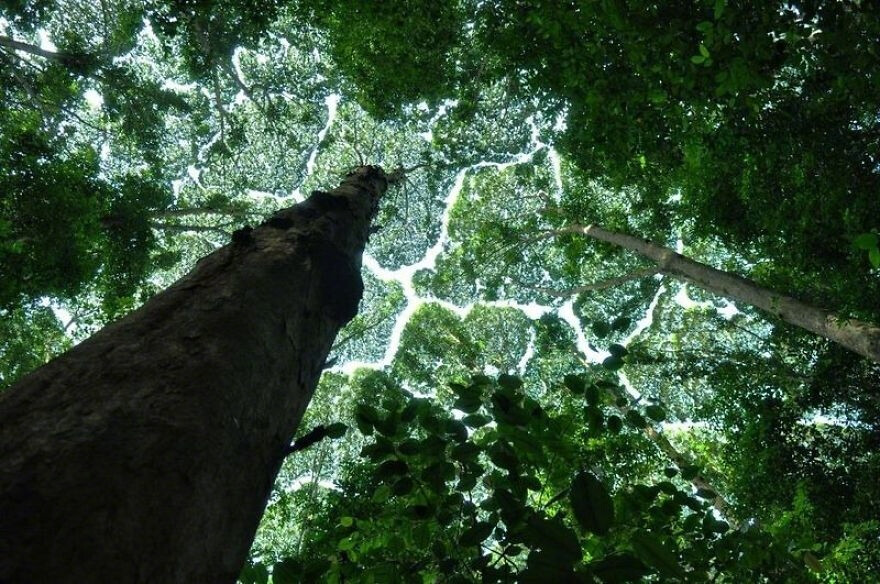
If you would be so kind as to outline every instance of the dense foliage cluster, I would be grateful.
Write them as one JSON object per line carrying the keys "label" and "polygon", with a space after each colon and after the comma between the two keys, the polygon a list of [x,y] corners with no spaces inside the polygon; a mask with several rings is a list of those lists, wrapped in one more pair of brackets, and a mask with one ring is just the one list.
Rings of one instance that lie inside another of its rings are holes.
{"label": "dense foliage cluster", "polygon": [[347,424],[348,433],[290,455],[277,484],[241,582],[652,582],[866,582],[880,569],[880,365],[763,312],[657,273],[656,265],[624,250],[563,229],[592,223],[647,238],[766,287],[853,318],[880,323],[880,10],[872,2],[811,0],[754,5],[715,0],[565,2],[556,0],[426,1],[15,0],[0,7],[0,388],[14,381],[179,277],[199,256],[228,242],[231,234],[365,162],[403,171],[407,180],[384,201],[364,264],[366,291],[361,313],[340,335],[305,424]]}

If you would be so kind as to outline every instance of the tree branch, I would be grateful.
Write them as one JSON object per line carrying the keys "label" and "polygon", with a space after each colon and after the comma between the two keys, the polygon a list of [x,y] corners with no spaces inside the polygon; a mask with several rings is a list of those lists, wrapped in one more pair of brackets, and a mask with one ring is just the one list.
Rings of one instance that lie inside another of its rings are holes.
{"label": "tree branch", "polygon": [[260,215],[260,213],[243,209],[228,208],[198,207],[193,207],[189,208],[177,208],[160,211],[151,214],[152,219],[165,219],[173,217],[180,217],[204,215],[220,215],[238,218],[244,218],[257,215]]}
{"label": "tree branch", "polygon": [[531,289],[553,296],[562,298],[566,298],[586,292],[602,290],[620,285],[630,281],[654,275],[660,273],[660,269],[655,266],[634,271],[619,277],[612,278],[593,283],[567,289],[563,290],[557,290],[550,288],[531,285],[520,282],[520,284]]}
{"label": "tree branch", "polygon": [[166,224],[161,222],[151,221],[150,226],[154,229],[164,231],[171,233],[183,233],[187,232],[208,233],[214,233],[229,237],[230,233],[226,230],[218,227],[197,225]]}
{"label": "tree branch", "polygon": [[37,46],[13,39],[10,37],[0,35],[0,46],[2,46],[15,51],[19,51],[51,60],[62,62],[71,57],[69,54],[49,51]]}
{"label": "tree branch", "polygon": [[216,67],[212,74],[214,95],[220,123],[220,142],[226,147],[225,133],[226,123],[226,112],[222,103],[221,91],[219,77]]}
{"label": "tree branch", "polygon": [[49,51],[35,45],[16,40],[7,36],[0,35],[0,47],[4,47],[10,53],[14,55],[15,50],[57,62],[69,68],[75,69],[82,68],[98,56],[94,54],[82,52],[73,53],[67,52],[59,52]]}

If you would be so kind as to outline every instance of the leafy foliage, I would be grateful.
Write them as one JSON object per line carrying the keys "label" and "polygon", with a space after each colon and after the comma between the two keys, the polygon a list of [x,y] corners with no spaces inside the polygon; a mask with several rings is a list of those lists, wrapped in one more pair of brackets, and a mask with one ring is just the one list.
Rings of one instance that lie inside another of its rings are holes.
{"label": "leafy foliage", "polygon": [[[591,471],[569,474],[579,464],[603,464],[589,456],[571,413],[546,411],[529,393],[518,376],[502,374],[495,380],[478,374],[467,383],[451,383],[448,392],[453,412],[400,388],[388,377],[378,382],[386,388],[379,407],[361,401],[354,409],[354,422],[367,439],[361,451],[362,461],[345,470],[337,490],[328,492],[317,524],[329,528],[314,534],[298,554],[280,560],[264,573],[284,574],[283,578],[401,582],[419,578],[429,581],[532,582],[552,575],[575,582],[624,582],[654,573],[668,580],[699,581],[712,573],[716,581],[732,581],[764,575],[796,563],[783,551],[774,549],[768,537],[755,533],[731,531],[726,523],[716,520],[707,505],[667,479],[654,485],[617,483],[601,479]],[[365,380],[365,388],[374,389],[377,379]]]}
{"label": "leafy foliage", "polygon": [[[652,266],[611,246],[552,231],[593,222],[651,239],[726,270],[848,316],[878,322],[878,49],[880,15],[872,2],[787,2],[759,7],[723,0],[655,2],[379,2],[310,0],[297,2],[13,0],[0,7],[0,379],[3,387],[179,277],[200,256],[229,241],[229,235],[367,162],[402,171],[407,180],[384,201],[364,264],[366,291],[361,315],[340,335],[304,425],[343,438],[319,441],[287,459],[241,582],[350,581],[682,581],[865,582],[877,571],[878,367],[763,314],[651,273]],[[355,361],[385,369],[353,371]]]}

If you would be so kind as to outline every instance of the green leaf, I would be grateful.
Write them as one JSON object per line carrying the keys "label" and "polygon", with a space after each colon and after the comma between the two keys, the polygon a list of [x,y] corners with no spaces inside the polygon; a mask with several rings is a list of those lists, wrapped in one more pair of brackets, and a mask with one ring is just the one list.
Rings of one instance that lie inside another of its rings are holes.
{"label": "green leaf", "polygon": [[585,394],[585,398],[588,404],[593,405],[599,405],[601,396],[600,390],[598,386],[594,384],[590,384],[590,385],[586,387]]}
{"label": "green leaf", "polygon": [[584,377],[580,375],[569,374],[564,376],[564,383],[567,388],[574,393],[577,394],[583,393],[585,388],[585,382]]}
{"label": "green leaf", "polygon": [[344,436],[348,428],[345,424],[341,423],[333,423],[326,427],[327,436],[331,439],[338,439]]}
{"label": "green leaf", "polygon": [[412,400],[407,403],[407,404],[402,411],[400,418],[402,422],[407,423],[412,422],[415,418],[417,414],[419,407],[419,402]]}
{"label": "green leaf", "polygon": [[408,472],[409,468],[406,462],[399,460],[388,460],[379,465],[375,470],[374,475],[381,480],[405,474]]}
{"label": "green leaf", "polygon": [[623,359],[619,356],[611,355],[602,362],[603,367],[609,370],[614,371],[618,370],[623,367],[624,363]]}
{"label": "green leaf", "polygon": [[391,488],[392,493],[397,496],[403,496],[408,494],[414,489],[415,485],[414,481],[409,477],[403,477],[394,483]]}
{"label": "green leaf", "polygon": [[501,443],[496,443],[489,449],[488,454],[491,461],[498,467],[515,472],[518,470],[519,462],[517,455],[508,445]]}
{"label": "green leaf", "polygon": [[293,558],[287,558],[274,564],[272,571],[272,580],[273,584],[296,584],[300,582],[302,569],[301,565]]}
{"label": "green leaf", "polygon": [[631,544],[636,556],[646,564],[653,567],[663,576],[685,579],[686,575],[682,568],[680,567],[674,554],[653,534],[646,532],[636,532],[631,539]]}
{"label": "green leaf", "polygon": [[526,569],[517,574],[516,583],[521,584],[545,584],[549,582],[576,582],[571,559],[553,549],[530,550],[527,560]]}
{"label": "green leaf", "polygon": [[464,531],[459,539],[459,544],[463,546],[476,546],[490,536],[495,527],[494,523],[484,522],[478,522],[478,523]]}
{"label": "green leaf", "polygon": [[355,422],[358,429],[363,435],[368,436],[372,435],[373,431],[373,427],[372,424],[360,418],[356,418]]}
{"label": "green leaf", "polygon": [[609,493],[603,482],[590,472],[581,472],[573,481],[570,493],[570,500],[575,517],[581,526],[587,531],[601,536],[608,533],[614,522],[614,505]]}
{"label": "green leaf", "polygon": [[399,418],[395,413],[386,418],[378,420],[374,423],[376,430],[383,435],[389,437],[394,436],[397,432],[400,426],[399,423]]}
{"label": "green leaf", "polygon": [[388,500],[391,495],[391,488],[387,485],[380,485],[374,492],[372,496],[372,500],[374,503],[381,504]]}
{"label": "green leaf", "polygon": [[344,516],[340,518],[340,525],[343,527],[349,527],[353,525],[354,523],[354,518],[350,516]]}
{"label": "green leaf", "polygon": [[818,573],[822,573],[825,569],[820,560],[810,551],[806,551],[803,555],[803,559],[805,564],[813,571]]}
{"label": "green leaf", "polygon": [[648,504],[655,499],[660,493],[660,489],[656,486],[649,486],[642,484],[636,484],[631,488],[634,494]]}
{"label": "green leaf", "polygon": [[603,582],[610,584],[639,581],[649,571],[643,563],[637,558],[630,554],[622,554],[608,556],[599,561],[590,563],[587,566],[595,577],[599,578]]}
{"label": "green leaf", "polygon": [[417,454],[421,451],[421,443],[414,439],[407,439],[397,445],[397,451],[401,454],[405,455],[410,456]]}
{"label": "green leaf", "polygon": [[475,460],[481,451],[481,448],[471,442],[464,442],[453,447],[451,451],[451,458],[460,462],[466,462],[470,460]]}
{"label": "green leaf", "polygon": [[379,420],[379,415],[376,409],[370,405],[361,403],[356,406],[355,413],[356,418],[360,418],[372,424]]}
{"label": "green leaf", "polygon": [[471,490],[476,486],[477,482],[477,476],[473,475],[467,475],[461,477],[456,487],[457,490],[463,492],[467,492]]}
{"label": "green leaf", "polygon": [[643,416],[634,410],[628,410],[625,415],[627,420],[634,428],[642,429],[646,427],[647,423]]}
{"label": "green leaf", "polygon": [[601,339],[606,337],[610,334],[611,330],[611,326],[607,323],[600,321],[593,321],[591,325],[591,330],[597,337]]}
{"label": "green leaf", "polygon": [[444,430],[446,434],[452,436],[457,442],[463,442],[467,440],[468,436],[467,427],[461,421],[455,420],[447,420],[444,425]]}
{"label": "green leaf", "polygon": [[713,16],[716,21],[721,19],[723,15],[726,4],[726,0],[715,0],[713,11]]}
{"label": "green leaf", "polygon": [[690,58],[692,63],[697,64],[702,64],[706,59],[707,58],[701,55],[695,55]]}
{"label": "green leaf", "polygon": [[622,430],[623,426],[623,421],[618,415],[613,415],[609,416],[606,422],[607,427],[612,433],[617,434]]}
{"label": "green leaf", "polygon": [[549,519],[545,518],[538,514],[534,514],[529,517],[527,524],[528,528],[524,534],[533,547],[537,547],[546,552],[551,553],[569,564],[579,561],[583,557],[583,552],[576,534],[572,529],[564,525],[560,517]]}
{"label": "green leaf", "polygon": [[501,374],[498,378],[498,383],[503,387],[509,389],[519,389],[523,384],[522,380],[518,377],[513,375],[505,374]]}
{"label": "green leaf", "polygon": [[668,481],[660,481],[656,486],[663,492],[670,495],[673,495],[678,492],[677,488],[672,482]]}
{"label": "green leaf", "polygon": [[472,396],[462,396],[454,402],[453,407],[465,413],[474,413],[481,407],[482,401],[480,397],[471,395]]}
{"label": "green leaf", "polygon": [[393,454],[394,450],[393,446],[388,440],[381,437],[377,437],[377,441],[373,443],[364,445],[361,450],[360,455],[369,459],[374,462],[378,462]]}
{"label": "green leaf", "polygon": [[471,414],[465,417],[461,420],[465,425],[472,428],[476,428],[484,426],[491,422],[491,418],[487,416],[478,414]]}
{"label": "green leaf", "polygon": [[702,42],[699,46],[699,51],[701,55],[705,58],[709,58],[710,54],[707,48]]}
{"label": "green leaf", "polygon": [[239,575],[239,581],[243,584],[266,584],[268,581],[268,572],[267,567],[263,564],[259,562],[255,564],[246,564]]}
{"label": "green leaf", "polygon": [[645,408],[645,414],[652,420],[656,422],[663,422],[666,418],[666,413],[663,407],[656,405],[650,405]]}
{"label": "green leaf", "polygon": [[878,247],[878,241],[880,238],[877,233],[862,233],[853,240],[853,245],[856,249],[867,250]]}
{"label": "green leaf", "polygon": [[477,374],[472,377],[472,384],[475,386],[487,385],[491,384],[491,380],[488,376],[481,374]]}
{"label": "green leaf", "polygon": [[623,346],[619,344],[615,343],[616,344],[611,344],[608,348],[609,353],[613,356],[622,358],[628,354],[628,350]]}
{"label": "green leaf", "polygon": [[601,409],[595,406],[589,406],[585,409],[586,423],[591,436],[596,436],[600,435],[604,428],[604,424],[605,422],[603,413]]}
{"label": "green leaf", "polygon": [[409,515],[413,518],[417,520],[425,520],[431,517],[434,514],[430,506],[424,505],[413,505],[408,508]]}
{"label": "green leaf", "polygon": [[713,499],[717,497],[717,493],[711,489],[707,488],[700,488],[695,493],[697,497],[704,499],[709,500]]}
{"label": "green leaf", "polygon": [[698,467],[693,465],[689,465],[681,468],[681,475],[683,479],[688,481],[692,480],[698,476],[700,471]]}
{"label": "green leaf", "polygon": [[456,470],[454,464],[445,460],[441,460],[430,465],[421,472],[422,479],[426,482],[431,484],[439,491],[444,489],[445,481],[454,478]]}
{"label": "green leaf", "polygon": [[869,260],[873,268],[880,268],[880,249],[876,247],[869,250]]}
{"label": "green leaf", "polygon": [[529,475],[525,475],[520,477],[520,481],[523,486],[529,490],[537,492],[542,491],[544,486],[542,482],[534,476]]}
{"label": "green leaf", "polygon": [[460,383],[453,382],[449,384],[449,388],[458,395],[466,394],[470,391],[468,387]]}

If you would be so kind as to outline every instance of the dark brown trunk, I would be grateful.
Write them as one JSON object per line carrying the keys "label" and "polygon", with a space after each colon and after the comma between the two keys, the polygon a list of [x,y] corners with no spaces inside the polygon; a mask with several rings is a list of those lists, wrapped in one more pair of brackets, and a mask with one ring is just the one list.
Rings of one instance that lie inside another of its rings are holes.
{"label": "dark brown trunk", "polygon": [[89,582],[211,583],[234,582],[247,553],[285,451],[311,398],[336,331],[355,315],[362,292],[361,257],[375,209],[389,182],[381,168],[361,167],[330,193],[315,193],[306,202],[279,213],[253,231],[237,231],[233,242],[203,259],[192,272],[139,309],[20,381],[0,398],[0,583]]}

